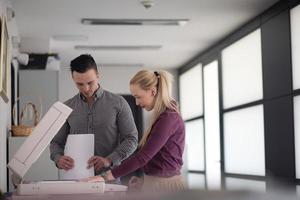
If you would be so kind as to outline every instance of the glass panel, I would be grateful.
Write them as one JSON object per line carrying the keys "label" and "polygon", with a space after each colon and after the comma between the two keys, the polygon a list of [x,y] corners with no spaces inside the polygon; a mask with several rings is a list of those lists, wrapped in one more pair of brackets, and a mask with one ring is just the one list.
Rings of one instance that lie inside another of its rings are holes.
{"label": "glass panel", "polygon": [[189,173],[187,176],[188,184],[188,188],[191,189],[205,189],[205,176],[206,175],[202,174]]}
{"label": "glass panel", "polygon": [[226,113],[224,115],[224,140],[225,168],[225,172],[229,173],[251,175],[258,175],[265,176],[265,161],[264,138],[264,122],[263,105],[259,105],[252,107],[243,109]]}
{"label": "glass panel", "polygon": [[251,102],[257,100],[262,99],[263,95],[262,78],[262,67],[261,44],[261,33],[260,28],[252,33],[246,36],[228,47],[222,51],[222,66],[223,88],[223,98],[224,108],[232,107]]}
{"label": "glass panel", "polygon": [[296,96],[295,98],[294,96],[294,120],[295,138],[295,154],[296,174],[296,178],[300,179],[300,122],[299,124],[300,116],[300,96]]}
{"label": "glass panel", "polygon": [[202,97],[203,99],[202,92],[202,68],[201,64],[199,64],[191,69],[184,73],[179,76],[180,101],[180,107],[182,115],[182,116],[184,120],[193,118],[199,116],[203,115],[203,102]]}
{"label": "glass panel", "polygon": [[188,170],[193,170],[204,171],[204,135],[203,130],[204,132],[203,125],[203,120],[201,119],[197,119],[199,120],[195,120],[188,122],[185,123],[186,133],[186,140],[187,158],[188,162],[187,164]]}
{"label": "glass panel", "polygon": [[299,58],[300,52],[300,9],[300,5],[298,5],[298,6],[292,9],[291,10],[291,41],[292,55],[293,75],[293,88],[295,89],[299,89],[300,87],[300,56]]}
{"label": "glass panel", "polygon": [[206,164],[206,173],[207,185],[208,189],[221,189],[221,181],[220,158],[220,128],[219,111],[220,113],[219,106],[219,96],[218,73],[218,62],[214,61],[203,68],[204,78],[204,111],[205,121],[204,119],[205,125],[205,142]]}
{"label": "glass panel", "polygon": [[253,180],[237,178],[226,177],[225,179],[226,189],[229,190],[243,190],[259,192],[266,192],[266,182],[264,181]]}

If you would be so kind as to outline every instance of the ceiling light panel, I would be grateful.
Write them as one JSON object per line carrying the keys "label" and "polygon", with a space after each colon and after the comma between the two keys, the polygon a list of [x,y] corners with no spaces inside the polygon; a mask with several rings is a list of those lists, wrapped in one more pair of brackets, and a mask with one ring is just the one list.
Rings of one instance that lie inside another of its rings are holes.
{"label": "ceiling light panel", "polygon": [[120,45],[113,46],[95,45],[76,45],[74,48],[77,50],[119,50],[117,51],[122,50],[158,50],[162,48],[162,46],[160,45],[149,45],[127,46],[118,46]]}
{"label": "ceiling light panel", "polygon": [[83,18],[81,21],[82,24],[89,25],[144,25],[171,26],[182,26],[186,24],[189,20],[190,19],[99,19],[87,18]]}
{"label": "ceiling light panel", "polygon": [[54,35],[53,34],[52,39],[59,41],[86,41],[88,40],[88,36],[84,35]]}

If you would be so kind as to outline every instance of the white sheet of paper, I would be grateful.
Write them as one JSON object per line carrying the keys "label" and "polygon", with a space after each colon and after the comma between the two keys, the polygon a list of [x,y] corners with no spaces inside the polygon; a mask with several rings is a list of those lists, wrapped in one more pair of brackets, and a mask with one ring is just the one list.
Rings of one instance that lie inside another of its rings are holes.
{"label": "white sheet of paper", "polygon": [[68,171],[62,170],[63,172],[63,176],[62,176],[64,180],[71,179],[77,179],[86,178],[92,176],[94,176],[94,167],[87,169],[88,164],[87,163],[89,158],[90,158],[95,155],[94,154],[94,135],[92,134],[76,134],[72,135],[69,135],[65,146],[65,150],[64,152],[66,156],[70,156],[74,161],[74,167]]}

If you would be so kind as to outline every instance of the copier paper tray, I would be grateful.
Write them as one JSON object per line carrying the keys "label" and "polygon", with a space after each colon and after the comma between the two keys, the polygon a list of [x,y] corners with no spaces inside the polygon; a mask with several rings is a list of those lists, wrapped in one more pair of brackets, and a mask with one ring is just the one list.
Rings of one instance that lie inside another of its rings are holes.
{"label": "copier paper tray", "polygon": [[55,194],[79,194],[98,193],[104,193],[105,189],[105,183],[103,182],[89,182],[67,181],[41,181],[39,182],[23,183],[18,185],[17,190],[17,195],[34,195]]}
{"label": "copier paper tray", "polygon": [[89,182],[67,181],[39,181],[41,182],[36,182],[19,184],[17,190],[17,195],[35,195],[58,194],[87,194],[94,193],[115,192],[126,192],[127,190],[127,186],[114,184],[106,184],[103,182],[95,182],[91,183]]}

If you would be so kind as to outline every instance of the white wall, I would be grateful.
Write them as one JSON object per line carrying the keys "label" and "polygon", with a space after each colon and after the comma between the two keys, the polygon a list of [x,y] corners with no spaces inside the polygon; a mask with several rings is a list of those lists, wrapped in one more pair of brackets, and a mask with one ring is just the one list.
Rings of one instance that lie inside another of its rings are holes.
{"label": "white wall", "polygon": [[[4,192],[8,191],[7,190],[7,170],[6,166],[7,160],[7,153],[6,149],[7,147],[7,143],[6,141],[11,122],[11,114],[10,110],[11,106],[11,101],[7,102],[6,104],[0,96],[0,189]],[[11,6],[10,2],[7,0],[0,0],[0,14],[2,19],[2,16],[6,15],[6,8]],[[8,33],[10,38],[13,35],[17,35],[16,33],[17,29],[15,24],[14,20],[7,23]],[[8,89],[8,95],[10,99],[11,93],[10,84],[10,80],[9,78]]]}
{"label": "white wall", "polygon": [[49,39],[35,38],[26,37],[22,37],[21,40],[20,47],[20,51],[22,52],[39,53],[48,53],[50,48],[50,44]]}

